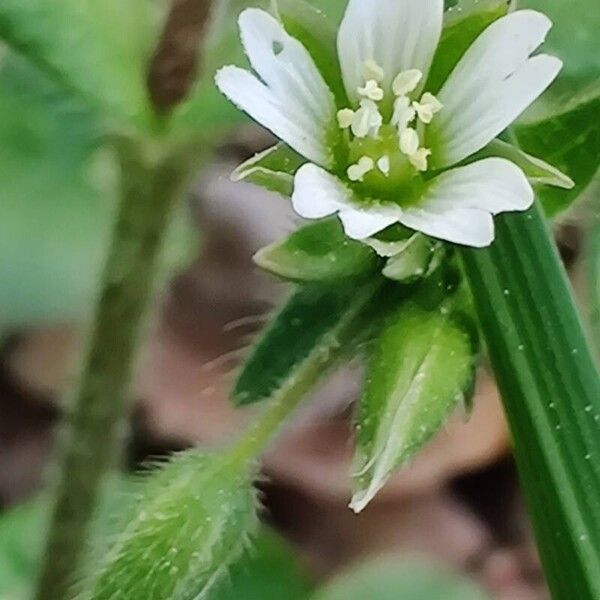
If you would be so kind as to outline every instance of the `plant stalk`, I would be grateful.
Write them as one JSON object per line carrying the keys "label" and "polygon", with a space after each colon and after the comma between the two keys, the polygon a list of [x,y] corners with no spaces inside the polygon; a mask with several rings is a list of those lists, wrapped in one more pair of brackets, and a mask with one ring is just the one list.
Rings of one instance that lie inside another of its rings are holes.
{"label": "plant stalk", "polygon": [[500,388],[514,443],[514,451],[548,583],[554,600],[595,600],[600,597],[600,378],[587,343],[566,275],[540,207],[536,205],[526,213],[504,215],[497,218],[496,240],[490,248],[482,250],[462,249],[464,269],[470,284],[495,375]]}
{"label": "plant stalk", "polygon": [[120,201],[88,345],[78,386],[66,407],[64,430],[59,452],[56,489],[42,565],[35,595],[36,600],[62,600],[67,598],[86,547],[90,525],[105,478],[119,453],[129,411],[128,392],[140,332],[151,300],[159,256],[171,212],[186,180],[180,160],[144,156],[134,142],[118,146],[121,175]]}

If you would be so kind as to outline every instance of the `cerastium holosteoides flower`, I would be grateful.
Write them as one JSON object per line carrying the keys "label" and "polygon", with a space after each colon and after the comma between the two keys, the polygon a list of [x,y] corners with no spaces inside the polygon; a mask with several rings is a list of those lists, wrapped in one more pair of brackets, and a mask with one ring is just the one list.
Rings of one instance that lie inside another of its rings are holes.
{"label": "cerastium holosteoides flower", "polygon": [[[574,181],[544,160],[556,149],[535,156],[506,141],[505,131],[551,83],[562,68],[560,59],[536,52],[551,27],[549,19],[534,10],[511,11],[506,0],[464,0],[444,15],[444,0],[350,0],[338,32],[322,14],[300,0],[278,0],[270,12],[247,8],[239,18],[242,41],[254,73],[230,65],[217,72],[217,86],[237,105],[282,141],[239,167],[232,178],[253,182],[287,197],[299,216],[314,221],[256,254],[257,265],[299,286],[255,345],[233,389],[233,400],[240,405],[266,401],[261,415],[240,441],[219,453],[194,450],[177,457],[147,477],[119,535],[81,581],[81,598],[100,600],[125,597],[135,600],[204,598],[244,546],[256,523],[255,460],[299,403],[332,368],[356,355],[368,354],[364,391],[357,413],[352,509],[362,511],[396,468],[411,458],[461,403],[469,408],[478,355],[478,329],[483,332],[502,391],[549,581],[556,598],[594,600],[600,595],[600,506],[599,443],[594,426],[600,418],[600,385],[539,207],[534,206],[534,191],[543,185],[572,190]],[[132,274],[123,277],[128,289],[141,294],[123,325],[125,359],[112,352],[110,327],[102,327],[102,359],[115,366],[116,377],[100,378],[121,411],[140,317],[151,293],[153,265],[148,266],[142,290]],[[158,190],[151,183],[165,168],[178,169],[179,155],[154,163],[155,155],[125,153],[125,173],[141,168],[135,181],[133,218],[151,213],[156,253],[164,218],[148,208],[146,200],[174,200],[180,189]],[[62,565],[57,578],[51,566],[72,561],[81,546],[94,498],[90,494],[77,529],[77,549],[68,545],[60,526],[67,511],[57,511],[54,549],[66,549],[49,557],[38,597],[56,599],[71,584],[74,564]],[[566,122],[570,139],[595,120],[588,104],[580,105],[575,121],[562,114],[554,119],[559,138]],[[169,128],[169,121],[144,104],[133,127],[147,121],[152,135]],[[28,35],[16,37],[16,47],[36,50],[28,12],[20,22]],[[518,126],[514,132],[519,141],[550,124],[544,120],[536,127]],[[40,60],[54,69],[68,56],[60,47],[59,58]],[[578,171],[561,155],[560,166],[570,174]],[[89,488],[95,495],[104,461]],[[0,28],[15,35],[11,16]],[[590,180],[597,162],[586,165],[585,179]],[[99,447],[103,431],[96,427],[93,438]],[[93,442],[83,460],[94,461]],[[13,1],[9,12],[22,16]],[[114,268],[122,273],[118,251]],[[86,72],[84,93],[91,89]]]}
{"label": "cerastium holosteoides flower", "polygon": [[[557,598],[568,598],[569,589],[590,600],[599,594],[600,538],[591,532],[600,516],[600,477],[590,460],[600,448],[572,407],[600,415],[600,384],[539,206],[534,206],[536,190],[545,199],[544,185],[574,192],[551,197],[548,213],[571,203],[579,190],[571,178],[543,159],[558,155],[569,173],[581,172],[588,183],[599,161],[587,161],[584,169],[565,157],[559,136],[575,139],[575,130],[582,132],[581,143],[596,139],[594,99],[532,126],[520,123],[512,136],[506,131],[558,76],[562,63],[558,58],[537,52],[552,25],[546,15],[530,10],[516,10],[504,1],[464,2],[444,15],[442,0],[350,0],[337,33],[319,12],[297,0],[272,1],[272,12],[248,8],[239,18],[241,37],[252,71],[229,65],[217,72],[216,84],[231,101],[280,139],[280,143],[240,165],[231,178],[249,181],[289,198],[298,216],[315,221],[255,254],[259,267],[301,285],[259,340],[238,379],[232,398],[241,405],[300,390],[307,392],[330,367],[357,354],[368,354],[363,396],[357,411],[353,509],[362,511],[395,469],[411,458],[440,427],[458,404],[470,405],[478,351],[478,328],[493,345],[490,355],[506,399],[518,459],[550,585]],[[561,418],[572,418],[571,438],[561,438],[538,403],[548,396],[552,405],[568,397]],[[553,376],[544,375],[535,359],[552,355],[562,362]],[[554,135],[553,144],[537,157],[528,149],[539,146],[540,131]],[[535,481],[535,463],[556,486],[554,493]],[[571,575],[560,572],[561,561],[570,561]],[[502,321],[490,323],[495,306]],[[546,294],[536,309],[536,291]],[[524,139],[529,153],[520,149],[518,139]],[[598,496],[591,502],[586,487]],[[503,227],[494,227],[497,214]]]}
{"label": "cerastium holosteoides flower", "polygon": [[[474,319],[450,242],[475,247],[487,246],[494,240],[494,214],[528,209],[534,201],[533,183],[572,187],[572,181],[552,166],[497,138],[549,85],[561,70],[561,60],[543,54],[533,55],[552,26],[547,16],[528,10],[507,13],[507,3],[488,3],[474,12],[480,30],[471,38],[452,64],[448,64],[446,40],[443,1],[350,0],[338,31],[327,44],[325,35],[307,21],[319,22],[319,15],[290,2],[273,3],[273,15],[259,9],[246,9],[239,18],[242,42],[254,73],[229,65],[217,72],[216,83],[226,96],[283,141],[235,170],[234,179],[247,179],[290,197],[294,210],[302,217],[317,221],[259,252],[254,259],[262,268],[291,281],[320,286],[340,296],[342,305],[350,307],[344,288],[362,290],[375,279],[390,279],[405,291],[397,308],[381,303],[380,315],[365,324],[364,340],[372,340],[364,394],[358,414],[354,509],[362,510],[395,468],[407,460],[444,422],[453,409],[471,390],[477,350]],[[319,306],[298,315],[298,335],[283,338],[276,333],[285,310],[265,334],[241,376],[233,397],[245,404],[263,397],[255,380],[287,381],[309,353],[294,352],[318,324]],[[316,346],[331,345],[336,338],[320,334],[310,340]],[[288,372],[278,367],[289,356]]]}

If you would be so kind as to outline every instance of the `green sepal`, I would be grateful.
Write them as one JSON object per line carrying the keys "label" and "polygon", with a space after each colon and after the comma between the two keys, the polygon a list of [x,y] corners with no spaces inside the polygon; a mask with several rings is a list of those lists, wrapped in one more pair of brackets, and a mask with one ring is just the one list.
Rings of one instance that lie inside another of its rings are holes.
{"label": "green sepal", "polygon": [[303,0],[271,0],[272,11],[280,20],[289,34],[297,39],[304,45],[311,55],[317,67],[333,93],[339,106],[344,106],[348,104],[348,99],[342,79],[337,49],[337,31],[334,23],[321,11]]}
{"label": "green sepal", "polygon": [[506,0],[460,0],[448,9],[445,14],[444,27],[440,41],[431,68],[425,89],[435,94],[440,90],[443,84],[466,51],[483,31],[492,23],[499,18],[507,14],[510,2]]}
{"label": "green sepal", "polygon": [[568,176],[552,165],[549,164],[541,159],[524,152],[518,147],[496,138],[485,148],[472,157],[469,162],[488,157],[498,157],[507,159],[520,167],[532,185],[544,185],[556,187],[566,190],[572,190],[575,186],[575,182]]}
{"label": "green sepal", "polygon": [[571,178],[576,183],[572,189],[541,188],[538,192],[538,198],[542,204],[547,216],[553,216],[569,207],[590,183],[597,172],[600,162],[600,84],[596,84],[573,100],[570,106],[560,113],[538,121],[515,125],[513,130],[519,144],[524,151],[547,160]]}
{"label": "green sepal", "polygon": [[307,161],[284,143],[280,143],[256,155],[236,168],[230,176],[233,182],[246,181],[287,197],[292,195],[294,183],[294,173]]}
{"label": "green sepal", "polygon": [[[358,285],[307,285],[299,288],[275,316],[255,345],[236,382],[232,392],[232,402],[238,406],[252,404],[272,397],[282,389],[295,387],[297,379],[303,378],[311,381],[312,386],[344,357],[351,355],[372,319],[365,313],[386,281],[378,277]],[[312,379],[305,374],[308,369],[313,374]],[[393,294],[387,293],[386,297],[391,298]]]}
{"label": "green sepal", "polygon": [[385,277],[400,283],[412,283],[420,279],[426,278],[440,266],[444,255],[444,248],[442,244],[422,234],[417,233],[403,243],[398,252],[389,258],[382,272]]}
{"label": "green sepal", "polygon": [[464,396],[472,389],[476,360],[476,345],[471,334],[447,306],[434,311],[428,311],[413,303],[406,303],[399,308],[386,324],[374,346],[366,377],[366,382],[357,420],[357,446],[354,463],[354,495],[350,507],[357,512],[362,511],[384,485],[393,471],[407,461],[439,430],[458,403],[464,402]]}
{"label": "green sepal", "polygon": [[365,277],[376,271],[379,261],[374,251],[364,244],[350,239],[345,235],[341,224],[337,218],[329,218],[302,227],[283,240],[265,247],[254,256],[255,263],[263,269],[277,276],[296,282],[324,282]]}
{"label": "green sepal", "polygon": [[[82,582],[81,591],[75,600],[104,600],[108,598],[168,598],[174,600],[191,600],[205,597],[227,573],[228,569],[241,555],[258,526],[256,493],[253,486],[253,467],[245,460],[239,460],[227,451],[219,454],[195,449],[178,455],[149,474],[138,484],[135,496],[123,518],[123,524],[111,547],[91,565],[91,573]],[[126,507],[129,501],[126,496],[122,501]]]}

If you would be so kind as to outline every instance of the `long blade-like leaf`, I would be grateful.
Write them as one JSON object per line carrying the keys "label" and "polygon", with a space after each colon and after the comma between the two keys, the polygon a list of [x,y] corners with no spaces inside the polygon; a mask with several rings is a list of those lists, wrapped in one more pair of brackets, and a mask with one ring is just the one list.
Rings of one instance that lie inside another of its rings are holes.
{"label": "long blade-like leaf", "polygon": [[463,250],[462,256],[495,372],[502,394],[514,441],[514,449],[547,577],[554,600],[595,600],[600,597],[600,379],[587,344],[564,271],[539,207],[535,207],[526,213],[498,217],[496,241],[488,250]]}

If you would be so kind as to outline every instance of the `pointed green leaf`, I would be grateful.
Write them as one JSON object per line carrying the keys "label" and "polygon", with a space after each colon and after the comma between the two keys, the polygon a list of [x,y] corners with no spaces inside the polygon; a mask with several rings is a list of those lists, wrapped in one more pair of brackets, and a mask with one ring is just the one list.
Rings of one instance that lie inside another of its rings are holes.
{"label": "pointed green leaf", "polygon": [[350,506],[357,512],[363,510],[385,483],[393,471],[411,457],[438,431],[452,411],[468,392],[474,378],[475,350],[471,336],[447,310],[426,311],[413,304],[405,304],[396,312],[377,340],[367,372],[365,388],[360,406],[357,424],[357,447],[354,465],[355,492]]}
{"label": "pointed green leaf", "polygon": [[130,515],[115,541],[102,558],[92,565],[93,572],[84,582],[77,600],[106,600],[110,598],[163,598],[173,600],[190,600],[205,597],[239,557],[257,526],[257,499],[252,483],[252,476],[248,464],[233,459],[228,453],[217,455],[194,449],[177,456],[147,477],[138,490],[136,501]]}
{"label": "pointed green leaf", "polygon": [[437,93],[463,55],[479,35],[493,22],[507,13],[510,2],[506,0],[460,0],[446,11],[443,32],[430,72],[426,89],[433,93]]}
{"label": "pointed green leaf", "polygon": [[294,173],[307,161],[285,144],[280,143],[256,155],[236,168],[230,177],[234,182],[247,181],[273,192],[279,193],[285,197],[291,197],[294,183]]}
{"label": "pointed green leaf", "polygon": [[379,262],[375,252],[364,244],[351,240],[345,235],[341,224],[337,218],[329,218],[301,228],[282,241],[277,242],[259,251],[254,258],[255,263],[263,269],[280,277],[299,282],[323,282],[364,277],[375,272]]}
{"label": "pointed green leaf", "polygon": [[524,151],[540,158],[558,168],[575,182],[575,187],[569,190],[548,188],[540,189],[538,195],[547,215],[552,216],[569,207],[589,184],[597,172],[600,164],[600,85],[595,85],[578,99],[575,106],[570,106],[563,112],[539,121],[517,125],[514,130],[517,140]]}
{"label": "pointed green leaf", "polygon": [[98,2],[83,0],[1,0],[0,5],[0,38],[24,55],[55,80],[84,98],[92,106],[114,117],[141,125],[149,120],[150,109],[146,89],[146,70],[157,30],[157,5],[149,0],[105,0]]}
{"label": "pointed green leaf", "polygon": [[536,157],[529,155],[516,146],[505,142],[499,139],[495,139],[485,148],[476,154],[473,160],[490,157],[497,157],[506,158],[521,168],[532,185],[547,185],[564,189],[569,191],[576,186],[572,179],[555,167]]}
{"label": "pointed green leaf", "polygon": [[401,248],[389,259],[382,272],[385,277],[403,283],[410,283],[428,276],[440,265],[443,257],[443,246],[430,238],[421,234],[415,234],[403,243]]}
{"label": "pointed green leaf", "polygon": [[337,50],[337,33],[335,25],[324,13],[303,0],[273,0],[273,10],[283,24],[288,33],[300,41],[308,50],[325,80],[336,97],[337,101],[340,106],[347,104],[347,97],[342,79]]}
{"label": "pointed green leaf", "polygon": [[259,339],[243,367],[232,392],[233,402],[237,405],[246,405],[270,398],[284,387],[296,387],[296,380],[305,380],[313,385],[345,356],[349,355],[363,335],[370,319],[364,314],[382,286],[382,279],[378,279],[358,285],[343,285],[327,286],[311,285],[300,287],[290,298]]}

